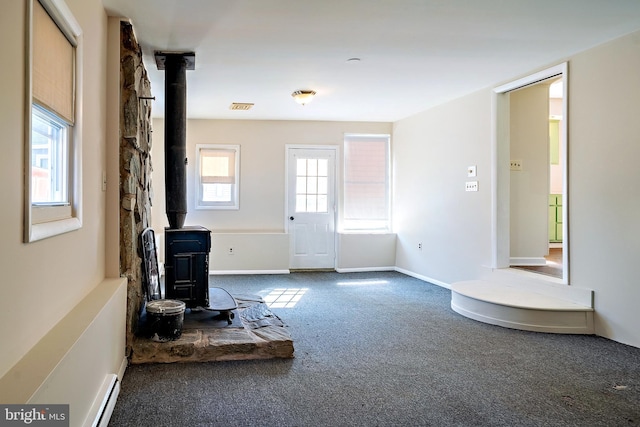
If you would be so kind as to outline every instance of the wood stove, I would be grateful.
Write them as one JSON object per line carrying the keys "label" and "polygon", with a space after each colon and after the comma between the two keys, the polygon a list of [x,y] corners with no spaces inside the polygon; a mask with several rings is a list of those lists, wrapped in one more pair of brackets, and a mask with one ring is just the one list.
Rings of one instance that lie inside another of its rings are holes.
{"label": "wood stove", "polygon": [[187,308],[209,307],[208,260],[211,243],[210,230],[200,226],[183,226],[187,212],[186,179],[187,158],[186,153],[186,70],[195,70],[195,52],[155,52],[156,63],[159,70],[165,70],[165,172],[166,210],[169,226],[165,231],[165,298],[184,302]]}
{"label": "wood stove", "polygon": [[199,307],[205,308],[209,307],[208,265],[209,253],[211,246],[211,231],[201,226],[185,226],[179,229],[165,228],[165,298],[183,301],[188,309]]}

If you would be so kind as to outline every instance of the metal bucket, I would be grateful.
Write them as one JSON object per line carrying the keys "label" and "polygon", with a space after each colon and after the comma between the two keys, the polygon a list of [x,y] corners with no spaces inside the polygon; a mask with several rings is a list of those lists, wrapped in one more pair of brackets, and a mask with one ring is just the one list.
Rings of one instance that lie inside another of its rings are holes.
{"label": "metal bucket", "polygon": [[184,302],[175,300],[160,299],[147,302],[146,307],[147,315],[152,335],[152,340],[160,342],[164,342],[177,339],[181,336],[184,319],[184,314],[186,306]]}

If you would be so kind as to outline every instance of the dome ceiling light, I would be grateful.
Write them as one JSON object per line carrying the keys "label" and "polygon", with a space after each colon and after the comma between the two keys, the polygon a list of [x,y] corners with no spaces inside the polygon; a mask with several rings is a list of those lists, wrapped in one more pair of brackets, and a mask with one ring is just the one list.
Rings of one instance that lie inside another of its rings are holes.
{"label": "dome ceiling light", "polygon": [[294,97],[295,101],[304,106],[306,104],[312,101],[313,97],[315,96],[316,92],[311,90],[297,90],[292,93],[293,98]]}

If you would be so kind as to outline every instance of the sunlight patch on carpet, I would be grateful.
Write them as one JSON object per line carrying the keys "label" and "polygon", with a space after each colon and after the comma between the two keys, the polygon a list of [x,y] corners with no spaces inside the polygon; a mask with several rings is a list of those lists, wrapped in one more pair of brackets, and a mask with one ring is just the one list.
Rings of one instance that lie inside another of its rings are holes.
{"label": "sunlight patch on carpet", "polygon": [[308,290],[308,288],[277,288],[270,291],[269,294],[264,297],[265,302],[269,308],[293,308]]}

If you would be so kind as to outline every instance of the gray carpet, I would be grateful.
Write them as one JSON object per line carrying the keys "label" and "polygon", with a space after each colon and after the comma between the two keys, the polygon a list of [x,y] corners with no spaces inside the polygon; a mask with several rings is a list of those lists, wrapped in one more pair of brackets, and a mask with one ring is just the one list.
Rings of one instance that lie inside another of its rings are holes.
{"label": "gray carpet", "polygon": [[517,331],[473,321],[450,310],[450,291],[398,273],[363,273],[343,274],[325,272],[267,276],[211,276],[209,285],[222,287],[233,293],[266,295],[274,288],[309,288],[294,308],[271,309],[287,324],[295,344],[295,359],[279,360],[131,366],[127,369],[119,398],[109,426],[621,426],[640,425],[640,349],[593,336],[559,335]]}

